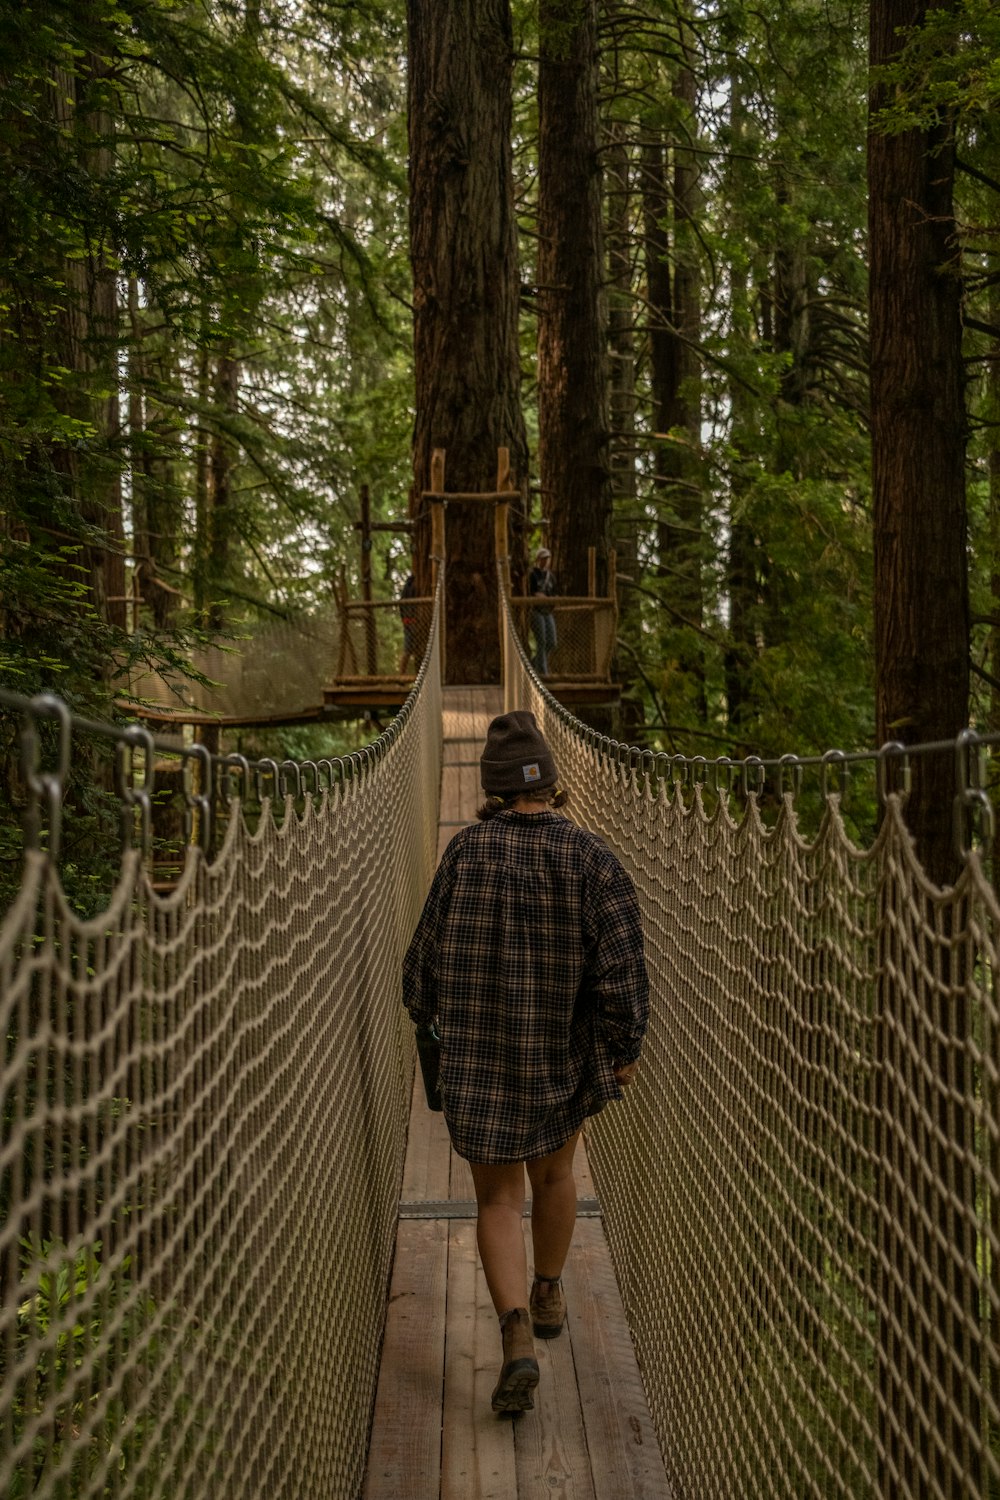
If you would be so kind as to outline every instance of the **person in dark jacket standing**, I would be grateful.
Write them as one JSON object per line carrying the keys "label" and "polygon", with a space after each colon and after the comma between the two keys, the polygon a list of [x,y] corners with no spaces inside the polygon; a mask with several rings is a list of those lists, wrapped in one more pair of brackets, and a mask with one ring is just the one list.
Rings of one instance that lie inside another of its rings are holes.
{"label": "person in dark jacket standing", "polygon": [[[455,835],[443,856],[403,965],[403,1003],[418,1026],[435,1020],[441,1040],[440,1079],[445,1118],[455,1150],[470,1162],[478,1203],[477,1244],[502,1333],[503,1363],[492,1401],[494,1410],[509,1413],[530,1409],[539,1374],[531,1337],[557,1337],[567,1312],[560,1279],[577,1217],[572,1158],[584,1120],[617,1098],[635,1076],[648,1018],[648,986],[636,893],[624,869],[602,841],[555,812],[564,801],[552,755],[530,712],[517,710],[492,720],[481,760],[481,782],[487,797],[476,823]],[[531,1183],[534,1278],[529,1298],[522,1226],[525,1166]]]}
{"label": "person in dark jacket standing", "polygon": [[554,652],[558,643],[555,615],[551,604],[547,603],[557,592],[555,577],[550,568],[551,552],[543,546],[537,551],[535,566],[529,574],[529,594],[540,602],[531,610],[531,627],[536,647],[533,662],[540,676],[545,677],[549,672],[549,655]]}

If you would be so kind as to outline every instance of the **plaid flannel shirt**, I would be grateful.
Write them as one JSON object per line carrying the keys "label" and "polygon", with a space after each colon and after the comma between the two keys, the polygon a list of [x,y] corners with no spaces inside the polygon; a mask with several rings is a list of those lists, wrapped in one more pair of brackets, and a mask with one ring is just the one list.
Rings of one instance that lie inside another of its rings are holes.
{"label": "plaid flannel shirt", "polygon": [[458,832],[445,851],[403,965],[403,1001],[415,1023],[436,1019],[441,1037],[441,1083],[445,1115],[455,1149],[469,1160],[486,1163],[514,1162],[544,1155],[561,1147],[587,1118],[621,1095],[612,1067],[638,1058],[648,1019],[648,986],[638,905],[631,880],[602,840],[554,813],[522,814],[511,810]]}

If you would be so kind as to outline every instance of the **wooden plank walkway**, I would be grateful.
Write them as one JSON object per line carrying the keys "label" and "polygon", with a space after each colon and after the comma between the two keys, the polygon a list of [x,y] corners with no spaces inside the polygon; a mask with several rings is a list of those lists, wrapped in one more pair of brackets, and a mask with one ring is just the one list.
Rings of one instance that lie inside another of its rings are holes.
{"label": "wooden plank walkway", "polygon": [[[427,1111],[418,1075],[414,1092],[394,1268],[363,1500],[593,1500],[670,1500],[671,1495],[647,1406],[582,1146],[576,1160],[581,1213],[564,1277],[570,1315],[560,1338],[536,1344],[541,1376],[533,1410],[517,1418],[497,1417],[489,1406],[501,1355],[499,1331],[476,1251],[474,1190],[467,1164],[452,1152],[442,1116]],[[444,761],[439,854],[458,827],[472,820],[480,798],[478,761],[489,718],[503,710],[498,688],[448,688],[444,700]],[[530,1235],[525,1221],[530,1269]]]}

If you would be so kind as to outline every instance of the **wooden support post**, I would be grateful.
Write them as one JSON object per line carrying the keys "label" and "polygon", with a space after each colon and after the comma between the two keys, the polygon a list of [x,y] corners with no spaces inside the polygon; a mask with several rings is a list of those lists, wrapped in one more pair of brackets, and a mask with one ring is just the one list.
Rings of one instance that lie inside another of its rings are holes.
{"label": "wooden support post", "polygon": [[[495,540],[497,561],[505,566],[509,563],[508,521],[509,517],[509,503],[505,500],[498,500],[495,506]],[[498,449],[497,464],[496,493],[501,494],[510,491],[510,469],[509,448],[503,447]]]}
{"label": "wooden support post", "polygon": [[[432,593],[436,593],[440,573],[445,566],[446,554],[445,500],[431,501],[432,532],[431,537]],[[445,450],[435,449],[432,454],[431,465],[431,491],[439,495],[444,493],[445,471]],[[446,659],[446,624],[447,612],[443,599],[439,624],[439,653],[441,677],[445,681]]]}
{"label": "wooden support post", "polygon": [[377,672],[377,646],[374,617],[370,608],[372,597],[371,553],[372,549],[370,493],[367,483],[360,486],[361,518],[361,573],[362,599],[367,607],[364,612],[364,623],[366,650],[366,669],[369,676],[374,677]]}
{"label": "wooden support post", "polygon": [[[510,577],[509,538],[509,501],[499,499],[495,505],[495,548],[498,567],[499,589],[509,591]],[[510,489],[510,456],[508,447],[498,447],[497,455],[496,493],[501,494]],[[505,639],[503,601],[498,597],[498,626],[502,680],[506,679]]]}
{"label": "wooden support post", "polygon": [[596,597],[596,548],[593,546],[588,546],[588,595],[591,599]]}
{"label": "wooden support post", "polygon": [[611,547],[607,555],[607,594],[610,606],[606,619],[606,636],[603,654],[598,652],[598,634],[595,620],[595,670],[606,680],[610,680],[612,663],[614,659],[617,646],[618,603],[617,588],[617,550]]}

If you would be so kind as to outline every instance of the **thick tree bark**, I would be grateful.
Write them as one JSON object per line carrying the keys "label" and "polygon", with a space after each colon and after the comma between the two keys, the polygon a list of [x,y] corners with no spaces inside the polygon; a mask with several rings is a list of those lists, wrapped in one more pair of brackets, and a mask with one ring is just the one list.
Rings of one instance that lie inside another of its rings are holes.
{"label": "thick tree bark", "polygon": [[[746,388],[739,379],[730,379],[731,443],[734,455],[729,490],[729,545],[727,559],[727,591],[729,606],[729,622],[724,664],[728,722],[735,754],[741,756],[760,751],[752,735],[758,706],[752,669],[759,653],[760,607],[759,548],[753,527],[744,514],[747,484],[743,456],[751,447],[751,435],[755,430],[755,416]],[[729,189],[732,202],[740,202],[747,151],[746,113],[739,70],[734,56],[730,60],[730,126],[734,153],[728,165]],[[748,272],[733,266],[731,273],[731,315],[735,336],[748,338],[753,319],[748,292]]]}
{"label": "thick tree bark", "polygon": [[[931,741],[956,735],[967,724],[969,675],[969,613],[966,556],[965,421],[960,310],[961,289],[953,207],[954,148],[947,119],[933,129],[889,134],[874,130],[869,139],[871,400],[877,729],[881,741]],[[958,873],[952,845],[952,763],[917,759],[907,812],[920,857],[934,881],[948,884]],[[899,50],[899,29],[921,24],[927,6],[914,0],[877,0],[871,11],[871,63],[876,67],[891,60]],[[883,87],[876,82],[871,101],[875,112],[886,102]]]}
{"label": "thick tree bark", "polygon": [[[995,619],[1000,620],[1000,358],[994,358],[988,367],[986,417],[992,428],[988,462],[991,574],[991,603]],[[982,1069],[984,1105],[987,1120],[1000,1121],[1000,1027],[993,1025],[992,1069]],[[1000,1255],[991,1255],[990,1310],[986,1332],[993,1348],[1000,1348]],[[1000,1183],[1000,1138],[995,1130],[990,1135],[987,1149],[988,1165],[995,1181]],[[1000,623],[991,628],[990,669],[995,683],[1000,681]],[[1000,1194],[990,1192],[990,1229],[994,1244],[1000,1244]],[[989,730],[994,733],[1000,732],[1000,688],[993,686],[990,697]],[[995,829],[991,851],[993,882],[1000,885],[1000,830]],[[993,288],[990,303],[990,323],[1000,328],[1000,288],[1000,284]],[[997,165],[1000,170],[1000,133],[998,129],[996,142]]]}
{"label": "thick tree bark", "polygon": [[[508,0],[408,0],[410,199],[410,237],[414,292],[415,418],[413,456],[416,495],[429,487],[432,450],[446,449],[446,488],[451,491],[490,490],[494,486],[498,446],[509,448],[513,481],[526,491],[527,445],[519,389],[518,309],[520,288],[511,164],[511,24]],[[447,513],[447,679],[453,682],[499,681],[500,666],[492,509],[471,501],[449,505]],[[414,558],[418,593],[426,593],[430,584],[429,524],[415,532],[424,545]]]}
{"label": "thick tree bark", "polygon": [[[681,109],[682,123],[673,143],[673,215],[675,386],[666,396],[664,431],[675,430],[683,435],[683,446],[673,445],[663,451],[665,477],[673,479],[676,487],[665,492],[678,523],[661,526],[661,549],[677,564],[676,597],[680,613],[699,628],[704,620],[704,593],[702,577],[704,545],[700,468],[697,457],[700,444],[700,398],[698,394],[701,284],[697,241],[694,233],[700,202],[699,160],[692,149],[696,127],[697,81],[688,60],[677,69],[672,92]],[[707,719],[701,638],[693,632],[682,660],[695,685],[697,723]],[[679,21],[682,43],[690,47],[689,29],[682,17]]]}
{"label": "thick tree bark", "polygon": [[539,129],[538,371],[539,467],[554,567],[562,592],[580,594],[587,592],[589,547],[603,559],[609,546],[612,503],[607,402],[606,320],[600,159],[598,149],[598,66],[595,0],[540,0]]}
{"label": "thick tree bark", "polygon": [[635,429],[637,399],[636,393],[635,305],[632,283],[630,210],[632,193],[630,152],[621,127],[612,120],[607,129],[606,172],[608,277],[610,290],[608,314],[610,463],[613,497],[628,504],[635,501],[637,493],[636,438]]}
{"label": "thick tree bark", "polygon": [[207,341],[208,310],[203,307],[198,354],[197,377],[197,407],[199,414],[195,455],[195,541],[191,570],[195,618],[202,629],[207,625],[211,536],[211,438],[207,423],[212,373]]}
{"label": "thick tree bark", "polygon": [[[637,581],[639,570],[637,502],[635,301],[632,284],[631,244],[632,160],[623,128],[612,119],[606,126],[606,180],[609,299],[608,321],[610,457],[613,503],[617,516],[612,526],[620,573],[626,585],[619,593],[618,640],[638,640],[640,595],[628,583]],[[612,728],[614,737],[635,743],[644,719],[638,674],[627,651],[616,651],[612,666],[613,677],[623,685],[619,718]]]}
{"label": "thick tree bark", "polygon": [[210,463],[211,484],[209,566],[212,594],[208,604],[208,627],[213,630],[221,630],[225,619],[224,598],[229,569],[230,546],[233,529],[234,493],[234,472],[238,456],[237,447],[227,429],[238,411],[240,365],[234,353],[234,340],[227,338],[218,357],[215,370],[215,403],[220,422],[212,441]]}
{"label": "thick tree bark", "polygon": [[[931,129],[887,134],[874,127],[869,136],[870,319],[877,727],[880,738],[913,743],[953,737],[966,725],[968,712],[969,614],[966,557],[965,437],[960,278],[953,206],[954,150],[949,119],[943,118]],[[886,956],[879,964],[876,1099],[881,1255],[879,1366],[882,1439],[887,1457],[879,1477],[884,1498],[965,1495],[979,1490],[978,1453],[963,1439],[964,1420],[978,1433],[979,1418],[967,1373],[979,1367],[974,1185],[967,1164],[974,1143],[967,1008],[947,987],[962,991],[967,953],[962,945],[940,959],[942,989],[929,1017],[914,1018],[911,994],[888,959],[898,940],[886,918],[879,925]],[[933,881],[950,885],[959,873],[959,857],[952,845],[953,756],[915,757],[906,813],[919,856]],[[915,0],[875,0],[871,9],[871,63],[876,69],[897,57],[907,29],[921,25],[928,8]],[[926,1036],[919,1104],[900,1084],[915,1066],[905,1037]],[[875,115],[890,97],[876,72],[870,103]],[[939,1244],[948,1245],[949,1266],[937,1276]],[[957,1475],[954,1454],[965,1454],[968,1470]],[[913,1162],[913,1140],[924,1141],[922,1160]]]}
{"label": "thick tree bark", "polygon": [[[151,395],[145,401],[146,428],[150,449],[147,455],[145,496],[150,574],[148,601],[155,629],[169,632],[175,627],[182,600],[179,590],[181,539],[184,522],[184,501],[178,476],[181,465],[181,428],[175,412]],[[176,377],[172,360],[163,359],[160,379],[167,387]]]}
{"label": "thick tree bark", "polygon": [[[750,754],[756,747],[750,743],[749,729],[755,702],[749,678],[751,665],[756,655],[755,629],[759,606],[756,541],[752,529],[731,512],[729,544],[727,558],[727,588],[729,600],[729,625],[727,645],[724,655],[724,671],[729,729],[733,739],[733,754],[739,758]],[[734,481],[733,498],[738,505],[739,493]]]}
{"label": "thick tree bark", "polygon": [[[658,441],[655,458],[659,504],[664,514],[658,526],[660,571],[669,582],[670,601],[680,620],[686,623],[676,655],[686,679],[686,692],[693,721],[705,721],[704,672],[700,631],[704,609],[702,577],[703,549],[702,508],[697,457],[700,414],[696,386],[699,370],[697,347],[700,330],[700,282],[691,230],[698,204],[698,173],[688,139],[664,142],[651,132],[643,150],[644,242],[646,263],[654,432],[674,437]],[[681,67],[672,91],[686,112],[690,131],[694,129],[695,79],[689,67]],[[667,187],[671,154],[673,166],[672,192]]]}
{"label": "thick tree bark", "polygon": [[[785,360],[780,380],[780,398],[776,404],[776,443],[769,462],[772,473],[803,479],[806,469],[801,448],[800,408],[806,403],[811,355],[809,310],[812,299],[808,280],[806,232],[795,227],[801,217],[784,173],[776,172],[775,195],[782,215],[787,221],[758,294],[769,346]],[[771,549],[766,538],[759,570],[761,636],[769,650],[788,642],[796,631],[797,585],[786,569],[771,562]]]}
{"label": "thick tree bark", "polygon": [[136,593],[157,630],[168,631],[173,627],[181,596],[168,578],[176,579],[183,506],[175,475],[175,454],[180,446],[177,420],[151,396],[151,364],[144,348],[145,332],[136,279],[131,277],[127,288],[131,340],[128,357],[129,384],[128,411],[134,573]]}
{"label": "thick tree bark", "polygon": [[[106,244],[99,227],[93,234],[86,257],[67,259],[61,269],[66,294],[55,328],[55,361],[72,374],[57,397],[65,414],[93,428],[94,438],[85,444],[75,443],[53,449],[53,465],[61,476],[65,498],[78,513],[85,529],[103,536],[81,544],[71,565],[86,584],[87,600],[99,619],[123,630],[126,623],[124,541],[119,468],[112,450],[120,435],[117,359],[119,344],[117,277],[114,246]],[[58,70],[48,91],[54,118],[76,150],[82,171],[101,184],[111,173],[113,124],[109,111],[92,99],[110,65],[105,59],[89,54],[74,74]],[[98,666],[103,674],[111,665],[105,658]]]}

